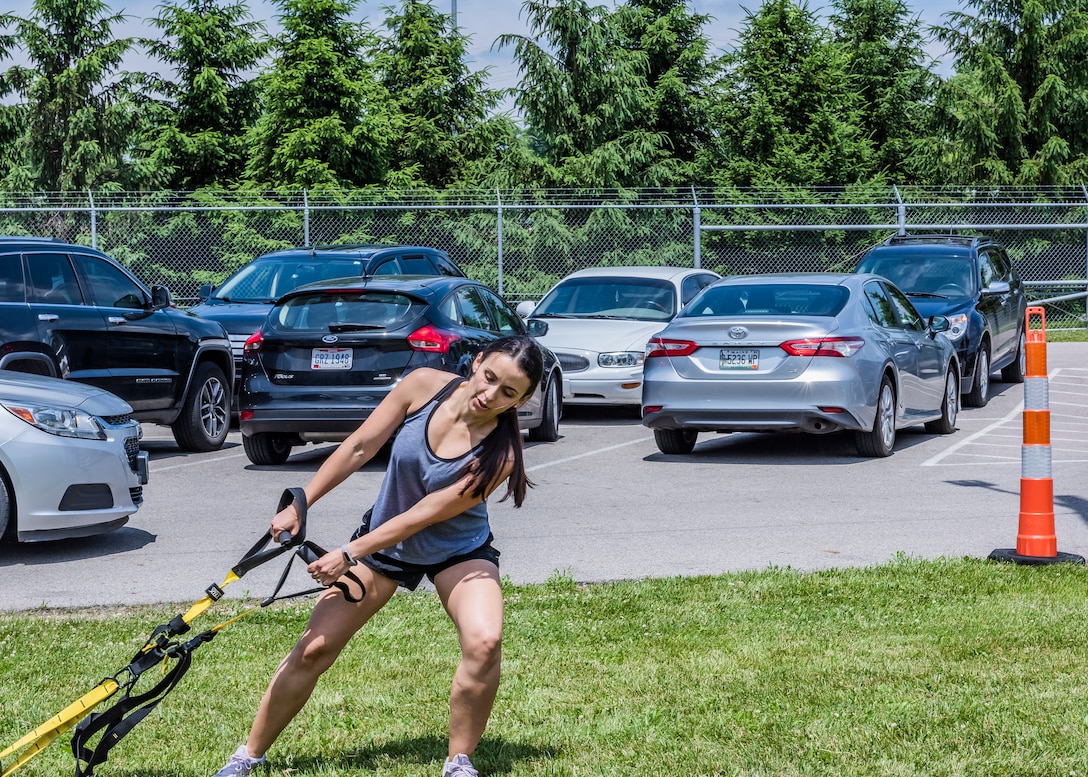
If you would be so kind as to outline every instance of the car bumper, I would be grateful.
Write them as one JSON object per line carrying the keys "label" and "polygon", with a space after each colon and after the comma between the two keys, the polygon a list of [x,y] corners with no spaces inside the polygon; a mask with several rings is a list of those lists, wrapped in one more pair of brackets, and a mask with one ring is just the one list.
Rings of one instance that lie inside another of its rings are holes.
{"label": "car bumper", "polygon": [[[827,370],[805,370],[803,379],[775,380],[702,381],[679,379],[673,371],[671,380],[663,381],[648,375],[643,392],[643,425],[653,429],[685,429],[697,431],[800,431],[812,433],[825,433],[843,429],[858,430],[871,428],[875,417],[874,398],[866,396],[865,383],[854,370],[843,365],[830,365]],[[645,411],[649,407],[661,407],[653,412]]]}
{"label": "car bumper", "polygon": [[640,405],[643,387],[643,374],[641,369],[613,369],[597,368],[578,372],[564,372],[566,387],[564,402],[573,405]]}
{"label": "car bumper", "polygon": [[139,426],[135,422],[117,427],[108,427],[108,440],[89,440],[54,436],[29,427],[3,443],[4,466],[10,477],[17,501],[17,536],[20,541],[29,542],[87,536],[110,531],[124,525],[143,501],[142,486],[148,482],[148,453],[138,450]]}
{"label": "car bumper", "polygon": [[373,412],[374,408],[354,406],[342,408],[331,407],[287,408],[266,407],[241,413],[239,424],[240,431],[245,436],[263,433],[293,435],[306,442],[340,441],[344,439],[358,428],[363,421]]}

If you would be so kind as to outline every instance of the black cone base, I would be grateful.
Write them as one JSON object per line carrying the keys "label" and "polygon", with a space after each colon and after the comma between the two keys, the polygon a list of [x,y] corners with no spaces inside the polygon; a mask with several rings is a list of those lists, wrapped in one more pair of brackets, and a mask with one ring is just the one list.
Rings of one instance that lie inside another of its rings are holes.
{"label": "black cone base", "polygon": [[1018,554],[1014,549],[996,549],[987,557],[992,560],[1032,566],[1040,566],[1061,563],[1068,563],[1085,564],[1085,557],[1076,554],[1057,552],[1055,556],[1030,556]]}

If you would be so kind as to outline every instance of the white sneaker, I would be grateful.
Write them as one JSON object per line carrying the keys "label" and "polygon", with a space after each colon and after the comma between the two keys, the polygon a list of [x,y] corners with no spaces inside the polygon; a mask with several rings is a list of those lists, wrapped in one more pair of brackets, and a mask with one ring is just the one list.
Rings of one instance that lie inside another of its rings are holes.
{"label": "white sneaker", "polygon": [[225,766],[213,776],[216,777],[248,777],[254,769],[266,762],[264,755],[260,758],[253,758],[249,755],[245,745],[241,745],[237,750],[229,759]]}
{"label": "white sneaker", "polygon": [[471,762],[467,756],[463,754],[457,754],[454,758],[445,762],[442,773],[442,777],[479,777],[479,773],[473,766]]}

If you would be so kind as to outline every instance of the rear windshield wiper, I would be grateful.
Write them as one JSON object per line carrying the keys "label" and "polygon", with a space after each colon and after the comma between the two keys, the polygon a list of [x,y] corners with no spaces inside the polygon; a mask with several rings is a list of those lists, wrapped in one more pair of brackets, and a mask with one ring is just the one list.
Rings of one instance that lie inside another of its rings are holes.
{"label": "rear windshield wiper", "polygon": [[342,324],[330,324],[327,329],[333,333],[341,333],[355,331],[382,330],[386,328],[384,325],[376,324],[350,323],[344,323]]}

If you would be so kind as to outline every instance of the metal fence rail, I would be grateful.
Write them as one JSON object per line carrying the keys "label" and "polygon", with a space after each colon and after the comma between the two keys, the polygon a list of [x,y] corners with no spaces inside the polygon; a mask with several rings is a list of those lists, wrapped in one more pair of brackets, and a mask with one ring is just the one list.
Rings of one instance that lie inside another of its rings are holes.
{"label": "metal fence rail", "polygon": [[660,264],[703,267],[722,273],[852,270],[864,249],[895,233],[940,231],[990,234],[1004,243],[1037,302],[1044,301],[1052,328],[1086,327],[1084,298],[1088,288],[1088,192],[1084,187],[976,189],[891,187],[764,190],[744,189],[546,190],[380,191],[93,192],[82,195],[0,193],[0,233],[53,236],[103,249],[127,265],[147,283],[167,283],[181,303],[193,300],[202,283],[216,283],[262,252],[295,246],[350,242],[391,242],[430,245],[446,250],[471,276],[490,284],[510,301],[538,298],[557,280],[573,270],[596,265]]}

